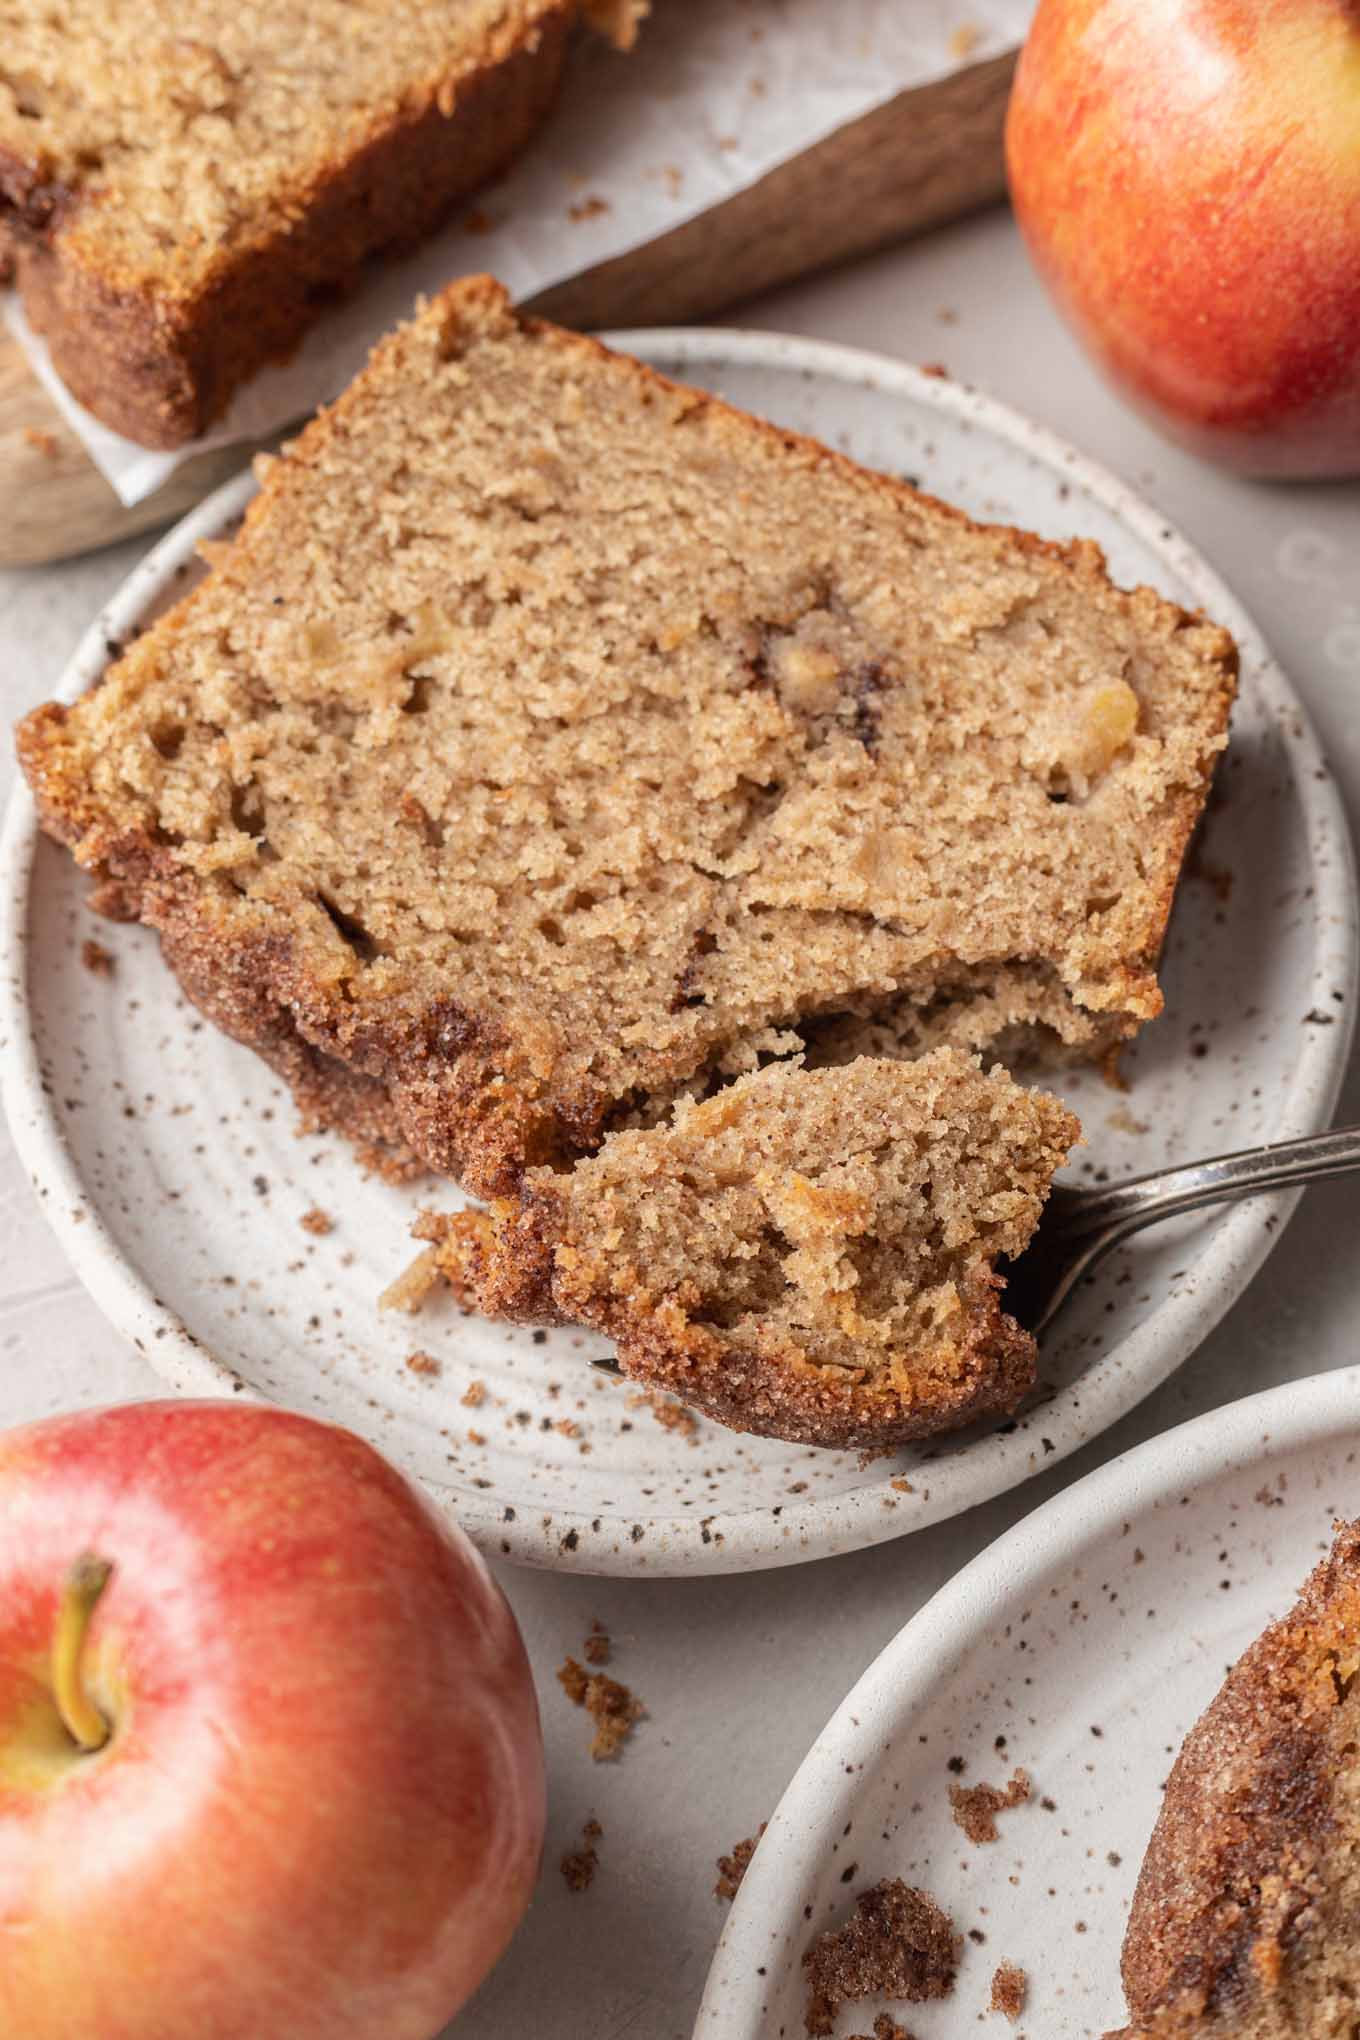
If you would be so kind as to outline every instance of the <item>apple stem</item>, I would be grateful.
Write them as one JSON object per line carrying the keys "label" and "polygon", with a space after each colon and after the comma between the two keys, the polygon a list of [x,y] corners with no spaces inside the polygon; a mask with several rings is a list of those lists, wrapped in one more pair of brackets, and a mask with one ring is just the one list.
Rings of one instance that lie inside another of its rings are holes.
{"label": "apple stem", "polygon": [[62,1586],[51,1663],[53,1694],[63,1724],[80,1749],[92,1752],[105,1745],[111,1728],[90,1697],[82,1674],[82,1659],[87,1632],[95,1609],[114,1569],[109,1561],[87,1552],[77,1559],[68,1572]]}

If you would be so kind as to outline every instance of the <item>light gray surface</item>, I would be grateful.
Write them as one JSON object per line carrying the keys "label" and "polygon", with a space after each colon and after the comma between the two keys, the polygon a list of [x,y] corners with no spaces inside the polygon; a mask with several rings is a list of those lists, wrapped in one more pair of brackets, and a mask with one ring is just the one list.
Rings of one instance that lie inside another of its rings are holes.
{"label": "light gray surface", "polygon": [[[552,1801],[545,1875],[534,1909],[510,1955],[457,2027],[460,2040],[685,2040],[722,1915],[711,1895],[714,1857],[764,1819],[826,1717],[879,1648],[945,1577],[1046,1495],[1139,1439],[1258,1387],[1354,1360],[1356,1187],[1344,1182],[1309,1190],[1298,1218],[1250,1291],[1182,1372],[1102,1440],[1048,1476],[968,1516],[868,1553],[751,1578],[634,1584],[515,1572],[503,1576],[530,1644],[543,1705]],[[998,213],[764,302],[740,322],[811,334],[938,363],[1026,410],[1108,464],[1165,509],[1245,599],[1310,707],[1355,821],[1360,817],[1360,486],[1262,488],[1219,475],[1168,449],[1106,394],[1063,333],[1034,282],[1008,218]],[[8,1154],[0,1156],[0,1423],[14,1423],[54,1409],[157,1392],[155,1383],[78,1290]],[[121,581],[141,548],[135,544],[76,565],[0,576],[0,685],[6,719],[46,695],[94,608]],[[646,1701],[651,1713],[618,1766],[591,1767],[584,1719],[561,1696],[552,1673],[594,1615],[615,1634],[618,1672]],[[604,1823],[599,1877],[586,1895],[569,1896],[555,1865],[591,1811]],[[1360,1119],[1360,1087],[1352,1076],[1341,1112]]]}

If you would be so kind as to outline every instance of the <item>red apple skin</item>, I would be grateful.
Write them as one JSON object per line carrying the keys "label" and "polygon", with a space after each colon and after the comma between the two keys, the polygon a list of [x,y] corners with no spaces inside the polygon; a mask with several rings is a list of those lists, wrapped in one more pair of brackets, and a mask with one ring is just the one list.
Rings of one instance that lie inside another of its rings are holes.
{"label": "red apple skin", "polygon": [[[355,1436],[308,1419],[253,1405],[170,1402],[81,1413],[0,1435],[0,2034],[47,2040],[430,2040],[500,1956],[531,1894],[542,1844],[544,1788],[537,1704],[519,1634],[505,1601],[467,1539],[443,1526],[400,1476]],[[100,1752],[77,1754],[56,1720],[45,1677],[59,1585],[73,1558],[88,1548],[115,1565],[86,1641],[90,1689],[115,1731]]]}
{"label": "red apple skin", "polygon": [[1006,128],[1008,167],[1015,209],[1036,263],[1076,331],[1119,388],[1172,436],[1218,462],[1254,475],[1304,477],[1360,473],[1360,0],[1041,0],[1019,65]]}

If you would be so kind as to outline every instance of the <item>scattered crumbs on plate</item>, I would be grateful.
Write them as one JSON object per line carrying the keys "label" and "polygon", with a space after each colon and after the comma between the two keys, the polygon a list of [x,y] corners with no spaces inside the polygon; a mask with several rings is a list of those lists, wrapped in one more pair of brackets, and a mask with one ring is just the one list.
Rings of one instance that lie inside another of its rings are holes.
{"label": "scattered crumbs on plate", "polygon": [[603,1830],[599,1821],[593,1817],[585,1822],[582,1832],[582,1848],[564,1853],[560,1863],[561,1873],[570,1891],[581,1892],[587,1890],[593,1881],[598,1864],[598,1854],[595,1844],[602,1836]]}
{"label": "scattered crumbs on plate", "polygon": [[568,206],[568,219],[574,223],[580,223],[609,213],[612,209],[609,201],[598,194],[591,194]]}
{"label": "scattered crumbs on plate", "polygon": [[379,1296],[379,1309],[395,1309],[413,1315],[419,1311],[429,1294],[442,1281],[436,1244],[424,1248]]}
{"label": "scattered crumbs on plate", "polygon": [[326,1211],[316,1205],[301,1215],[299,1223],[303,1230],[316,1237],[322,1237],[330,1233],[334,1228],[334,1220]]}
{"label": "scattered crumbs on plate", "polygon": [[838,2009],[845,2003],[875,1995],[912,2003],[942,1999],[953,1991],[962,1942],[950,1917],[929,1894],[898,1879],[885,1879],[855,1896],[855,1911],[844,1925],[820,1933],[803,1953],[803,1966],[808,1970],[808,1999],[805,2014],[805,2031],[815,2039],[833,2034]]}
{"label": "scattered crumbs on plate", "polygon": [[405,1364],[408,1370],[421,1376],[438,1376],[442,1371],[441,1364],[434,1356],[423,1350],[418,1349],[408,1355]]}
{"label": "scattered crumbs on plate", "polygon": [[678,1433],[691,1444],[697,1444],[699,1437],[699,1426],[697,1418],[688,1408],[655,1389],[631,1394],[626,1398],[626,1406],[631,1410],[648,1409],[661,1428]]}
{"label": "scattered crumbs on plate", "polygon": [[974,53],[982,41],[984,32],[981,26],[973,22],[963,22],[954,29],[949,39],[949,54],[956,62],[963,62]]}
{"label": "scattered crumbs on plate", "polygon": [[955,1823],[971,1841],[977,1844],[994,1842],[1000,1837],[995,1815],[1025,1803],[1031,1797],[1031,1782],[1027,1772],[1017,1769],[1004,1789],[984,1782],[971,1787],[952,1785],[949,1789],[949,1797]]}
{"label": "scattered crumbs on plate", "polygon": [[1002,2013],[1012,2023],[1017,2021],[1025,2008],[1028,1992],[1028,1976],[1026,1970],[1013,1963],[1004,1960],[997,1968],[992,1978],[989,2011]]}
{"label": "scattered crumbs on plate", "polygon": [[85,938],[81,948],[81,959],[85,969],[93,975],[105,978],[113,977],[116,969],[116,960],[112,952],[94,938]]}
{"label": "scattered crumbs on plate", "polygon": [[735,1898],[758,1843],[766,1830],[766,1823],[762,1822],[755,1835],[746,1837],[734,1845],[729,1853],[716,1858],[718,1877],[714,1887],[714,1897],[729,1903]]}
{"label": "scattered crumbs on plate", "polygon": [[480,1380],[473,1380],[466,1388],[460,1398],[461,1405],[470,1408],[479,1408],[486,1399],[487,1391],[485,1383]]}
{"label": "scattered crumbs on plate", "polygon": [[611,1651],[611,1640],[608,1632],[598,1618],[593,1618],[583,1648],[583,1654],[588,1664],[597,1667],[605,1665],[610,1661]]}

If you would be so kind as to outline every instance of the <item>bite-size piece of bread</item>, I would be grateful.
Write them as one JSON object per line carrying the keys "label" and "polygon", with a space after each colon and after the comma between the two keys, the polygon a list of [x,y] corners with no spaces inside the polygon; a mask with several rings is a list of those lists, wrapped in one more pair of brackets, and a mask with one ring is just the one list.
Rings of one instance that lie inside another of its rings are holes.
{"label": "bite-size piece of bread", "polygon": [[599,1152],[564,1174],[531,1169],[518,1196],[481,1211],[422,1221],[420,1236],[436,1240],[436,1263],[462,1300],[485,1313],[525,1322],[578,1322],[610,1335],[626,1375],[669,1392],[735,1428],[819,1444],[884,1448],[1013,1409],[1034,1383],[1035,1340],[1004,1312],[1000,1259],[1019,1255],[1034,1233],[1052,1180],[1081,1129],[1058,1102],[948,1047],[911,1062],[865,1058],[821,1071],[775,1063],[698,1103],[681,1103],[669,1124],[610,1135]]}

